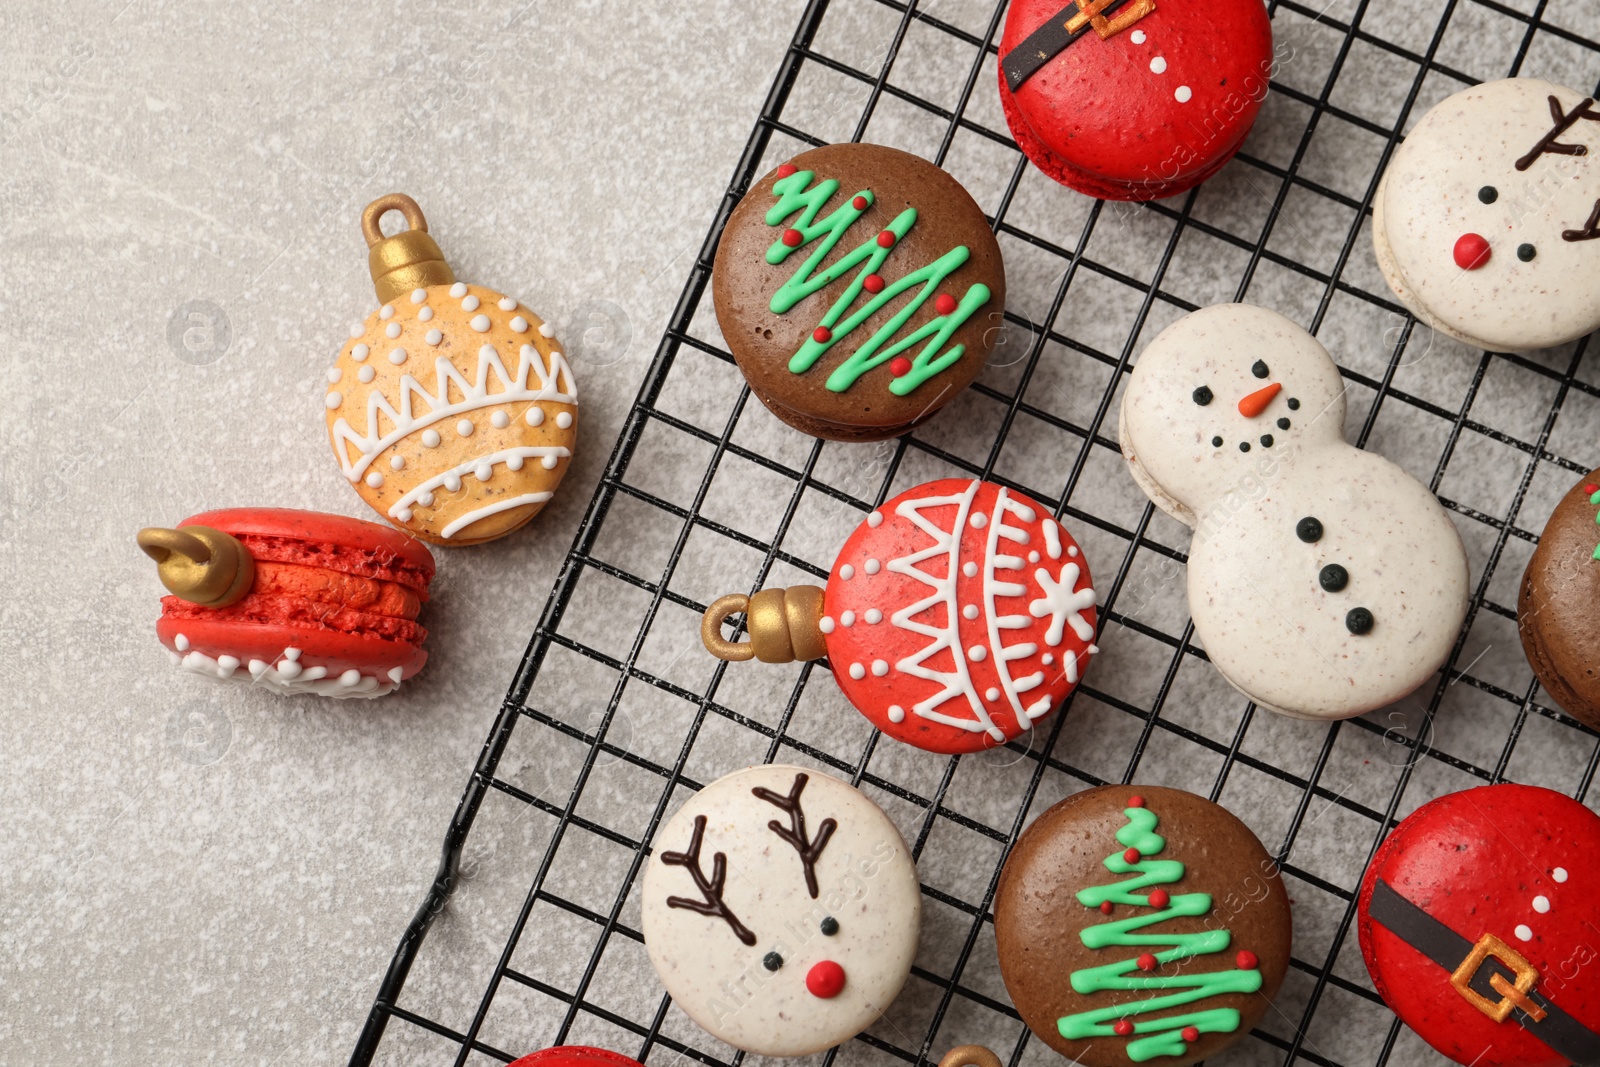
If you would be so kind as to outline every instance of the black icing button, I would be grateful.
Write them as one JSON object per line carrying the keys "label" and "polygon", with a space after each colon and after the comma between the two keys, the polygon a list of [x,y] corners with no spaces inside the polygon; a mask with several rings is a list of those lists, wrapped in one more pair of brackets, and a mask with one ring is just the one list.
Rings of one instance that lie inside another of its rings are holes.
{"label": "black icing button", "polygon": [[1296,526],[1296,535],[1303,543],[1317,543],[1323,535],[1323,526],[1317,518],[1308,516],[1299,520]]}
{"label": "black icing button", "polygon": [[820,930],[826,936],[832,936],[838,933],[839,925],[835,918],[830,916],[824,918],[820,924]]}
{"label": "black icing button", "polygon": [[783,964],[783,958],[776,952],[769,952],[764,957],[762,961],[764,968],[770,971],[777,971]]}
{"label": "black icing button", "polygon": [[1369,633],[1374,625],[1374,617],[1367,608],[1357,607],[1348,612],[1345,620],[1347,628],[1352,634],[1361,635]]}
{"label": "black icing button", "polygon": [[1330,564],[1323,567],[1319,574],[1319,582],[1323,590],[1330,592],[1338,592],[1344,589],[1348,583],[1349,577],[1347,570],[1343,566],[1336,564]]}

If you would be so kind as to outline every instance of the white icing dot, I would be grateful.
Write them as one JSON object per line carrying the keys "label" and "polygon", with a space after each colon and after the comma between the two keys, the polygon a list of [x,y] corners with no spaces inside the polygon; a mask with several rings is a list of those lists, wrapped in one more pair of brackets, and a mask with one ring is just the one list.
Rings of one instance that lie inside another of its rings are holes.
{"label": "white icing dot", "polygon": [[470,327],[475,331],[480,333],[487,332],[491,327],[491,321],[486,315],[478,314],[471,319],[469,323]]}
{"label": "white icing dot", "polygon": [[326,407],[331,410],[339,407],[343,399],[341,392],[335,390],[328,393],[325,398]]}
{"label": "white icing dot", "polygon": [[978,572],[978,567],[976,563],[969,561],[962,566],[962,573],[969,578],[977,576]]}
{"label": "white icing dot", "polygon": [[1551,906],[1549,899],[1542,895],[1534,897],[1532,904],[1535,911],[1542,914],[1550,912]]}
{"label": "white icing dot", "polygon": [[451,492],[458,492],[461,488],[462,483],[459,476],[453,472],[446,475],[443,483],[445,488]]}
{"label": "white icing dot", "polygon": [[1028,555],[1028,559],[1030,563],[1038,563],[1040,560],[1040,554],[1036,551],[1030,551]]}
{"label": "white icing dot", "polygon": [[881,622],[883,617],[881,611],[873,607],[865,612],[863,617],[866,622],[870,624],[877,624]]}
{"label": "white icing dot", "polygon": [[351,349],[351,357],[354,361],[359,362],[364,361],[370,353],[369,346],[363,343],[358,343]]}
{"label": "white icing dot", "polygon": [[570,428],[573,422],[573,418],[570,412],[563,411],[558,413],[555,420],[557,427],[564,429]]}
{"label": "white icing dot", "polygon": [[495,428],[505,428],[509,423],[509,415],[503,410],[497,410],[492,413],[490,421]]}
{"label": "white icing dot", "polygon": [[285,678],[293,678],[299,675],[303,668],[296,660],[291,659],[288,659],[278,664],[276,669],[278,674]]}
{"label": "white icing dot", "polygon": [[1078,556],[1079,552],[1078,548],[1075,546],[1069,546],[1067,551],[1070,558]]}
{"label": "white icing dot", "polygon": [[509,324],[512,331],[518,333],[525,333],[529,328],[529,323],[525,318],[519,315],[512,318]]}
{"label": "white icing dot", "polygon": [[853,578],[855,573],[854,567],[849,564],[843,564],[839,570],[839,576],[844,580],[849,580]]}
{"label": "white icing dot", "polygon": [[456,429],[459,436],[464,437],[470,437],[474,431],[474,426],[471,420],[463,418],[456,425]]}
{"label": "white icing dot", "polygon": [[410,297],[412,304],[421,304],[425,302],[427,298],[427,291],[423,288],[416,288],[411,293]]}
{"label": "white icing dot", "polygon": [[871,575],[879,573],[881,566],[880,561],[874,558],[869,558],[864,565],[864,569],[867,574]]}
{"label": "white icing dot", "polygon": [[397,322],[390,322],[385,329],[385,333],[388,338],[393,339],[398,338],[402,332],[401,324]]}
{"label": "white icing dot", "polygon": [[975,529],[982,529],[987,523],[987,518],[982,512],[972,514],[969,518],[969,524]]}
{"label": "white icing dot", "polygon": [[1565,883],[1568,879],[1569,875],[1566,869],[1561,867],[1556,867],[1552,873],[1553,879],[1558,883]]}
{"label": "white icing dot", "polygon": [[442,332],[436,328],[427,331],[424,338],[426,343],[431,346],[436,346],[442,342]]}
{"label": "white icing dot", "polygon": [[557,456],[552,454],[547,454],[541,458],[541,464],[544,469],[550,470],[555,468],[559,461]]}
{"label": "white icing dot", "polygon": [[989,701],[995,701],[999,699],[1000,695],[998,688],[990,687],[985,692],[985,699]]}
{"label": "white icing dot", "polygon": [[364,324],[358,322],[352,324],[349,328],[349,334],[350,338],[355,339],[362,337],[365,331]]}
{"label": "white icing dot", "polygon": [[539,328],[539,332],[543,337],[548,338],[553,337],[555,332],[551,324],[547,322],[542,322]]}
{"label": "white icing dot", "polygon": [[1054,656],[1050,653],[1045,653],[1042,658],[1042,662],[1046,665],[1054,664]]}
{"label": "white icing dot", "polygon": [[374,380],[376,372],[374,366],[366,365],[361,367],[358,373],[359,380],[364,383],[369,383]]}
{"label": "white icing dot", "polygon": [[866,671],[865,667],[860,663],[852,663],[849,668],[849,674],[852,679],[860,680],[865,677]]}
{"label": "white icing dot", "polygon": [[365,480],[368,486],[374,488],[380,488],[384,483],[384,476],[380,471],[373,470],[368,473]]}
{"label": "white icing dot", "polygon": [[882,677],[887,675],[889,667],[886,661],[880,659],[873,661],[871,669],[873,676]]}
{"label": "white icing dot", "polygon": [[868,515],[867,522],[870,528],[877,528],[883,521],[883,517],[881,512],[875,510]]}
{"label": "white icing dot", "polygon": [[493,465],[489,462],[485,460],[478,463],[474,470],[475,477],[480,481],[486,482],[492,477],[493,471]]}
{"label": "white icing dot", "polygon": [[392,470],[399,471],[404,469],[405,465],[405,460],[402,455],[396,454],[391,457],[390,464]]}
{"label": "white icing dot", "polygon": [[819,621],[819,630],[825,634],[832,633],[835,628],[835,622],[830,616],[823,616]]}
{"label": "white icing dot", "polygon": [[343,672],[338,679],[341,686],[349,687],[359,684],[362,676],[358,669],[352,668]]}
{"label": "white icing dot", "polygon": [[1520,924],[1514,928],[1514,935],[1520,940],[1525,942],[1531,941],[1533,934],[1530,928],[1524,924]]}
{"label": "white icing dot", "polygon": [[409,522],[413,517],[414,513],[411,508],[406,507],[402,507],[395,512],[395,517],[401,522]]}
{"label": "white icing dot", "polygon": [[545,416],[543,409],[537,406],[533,406],[528,409],[525,415],[526,422],[531,426],[539,426],[544,422]]}
{"label": "white icing dot", "polygon": [[847,610],[840,615],[840,623],[846,627],[852,626],[856,619],[855,613],[851,610]]}
{"label": "white icing dot", "polygon": [[891,722],[897,724],[904,721],[906,713],[903,708],[898,705],[891,705],[887,710],[888,717]]}
{"label": "white icing dot", "polygon": [[970,660],[976,662],[981,662],[986,658],[987,652],[985,647],[980,645],[973,645],[967,651],[967,655]]}
{"label": "white icing dot", "polygon": [[180,651],[187,651],[191,645],[186,635],[180,633],[175,636],[174,645]]}
{"label": "white icing dot", "polygon": [[418,496],[416,503],[424,507],[432,506],[434,500],[433,492],[425,491]]}
{"label": "white icing dot", "polygon": [[1096,644],[1091,644],[1086,647],[1086,652],[1091,655],[1097,654],[1100,650]]}
{"label": "white icing dot", "polygon": [[519,471],[524,466],[524,458],[519,454],[513,454],[506,459],[505,464],[510,471]]}
{"label": "white icing dot", "polygon": [[383,320],[388,320],[394,317],[395,311],[394,307],[390,304],[385,304],[380,310],[379,317]]}
{"label": "white icing dot", "polygon": [[1147,37],[1143,30],[1135,30],[1131,35],[1131,39],[1134,44],[1145,44]]}
{"label": "white icing dot", "polygon": [[428,428],[422,434],[422,441],[425,446],[430,448],[437,447],[440,443],[441,439],[439,434],[436,429]]}
{"label": "white icing dot", "polygon": [[1182,85],[1177,88],[1174,94],[1176,100],[1180,103],[1185,103],[1189,102],[1193,94],[1191,88],[1186,85]]}
{"label": "white icing dot", "polygon": [[332,367],[327,372],[327,381],[331,384],[337,383],[342,376],[342,371],[337,367]]}
{"label": "white icing dot", "polygon": [[1150,62],[1149,67],[1152,72],[1156,74],[1163,74],[1167,69],[1167,61],[1162,56],[1155,56]]}
{"label": "white icing dot", "polygon": [[969,604],[962,609],[962,613],[964,617],[970,620],[974,620],[978,618],[980,614],[980,610],[977,605]]}
{"label": "white icing dot", "polygon": [[475,295],[468,295],[461,303],[462,310],[470,312],[478,310],[480,304],[480,299]]}
{"label": "white icing dot", "polygon": [[514,311],[518,306],[518,302],[514,299],[504,295],[498,302],[498,307],[504,311]]}
{"label": "white icing dot", "polygon": [[418,320],[422,322],[429,322],[434,316],[434,310],[430,307],[423,307],[418,313]]}
{"label": "white icing dot", "polygon": [[404,363],[407,357],[407,351],[402,347],[397,347],[390,351],[387,358],[393,364],[398,366]]}
{"label": "white icing dot", "polygon": [[449,295],[454,298],[459,298],[463,296],[467,293],[467,287],[464,283],[456,282],[451,287],[449,291]]}

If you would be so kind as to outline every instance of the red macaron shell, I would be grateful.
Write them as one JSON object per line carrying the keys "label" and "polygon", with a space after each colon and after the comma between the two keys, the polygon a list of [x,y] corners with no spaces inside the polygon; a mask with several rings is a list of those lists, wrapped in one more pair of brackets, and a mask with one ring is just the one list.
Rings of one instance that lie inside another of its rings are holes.
{"label": "red macaron shell", "polygon": [[[302,653],[297,659],[303,670],[322,666],[330,678],[352,669],[376,678],[391,680],[390,672],[398,667],[403,681],[423,669],[428,653],[417,645],[372,634],[253,621],[198,609],[198,613],[190,618],[164,613],[157,623],[157,634],[163,645],[179,655],[196,650],[215,660],[228,655],[240,661],[240,672],[247,672],[252,659],[276,667],[282,662],[287,648],[298,648]],[[187,642],[180,647],[179,635]]]}
{"label": "red macaron shell", "polygon": [[1090,574],[1080,548],[1047,508],[994,483],[946,478],[919,486],[888,501],[853,533],[839,553],[825,591],[822,626],[830,664],[845,696],[878,728],[901,741],[938,753],[975,752],[1015,739],[1058,708],[1077,683],[1092,656],[1096,612]]}
{"label": "red macaron shell", "polygon": [[604,1049],[580,1046],[561,1046],[534,1053],[514,1061],[509,1067],[640,1067],[638,1062],[624,1055]]}
{"label": "red macaron shell", "polygon": [[[1049,177],[1089,195],[1116,200],[1150,200],[1182,193],[1216,173],[1241,147],[1266,97],[1273,64],[1271,24],[1261,0],[1214,0],[1205,4],[1159,4],[1139,21],[1104,40],[1090,29],[1011,91],[1002,65],[999,77],[1003,110],[1018,145]],[[1000,46],[1002,60],[1040,26],[1064,11],[1061,0],[1012,0]]]}
{"label": "red macaron shell", "polygon": [[1446,795],[1423,806],[1399,824],[1381,846],[1364,877],[1358,901],[1357,929],[1361,950],[1377,990],[1398,1016],[1432,1047],[1456,1062],[1484,1067],[1563,1067],[1570,1061],[1512,1018],[1498,1024],[1452,987],[1449,972],[1369,914],[1377,879],[1471,944],[1490,933],[1524,957],[1538,972],[1534,991],[1591,1031],[1600,1031],[1600,929],[1596,925],[1595,893],[1600,882],[1600,816],[1566,795],[1538,787],[1502,784]]}
{"label": "red macaron shell", "polygon": [[397,582],[417,592],[421,600],[427,600],[427,587],[436,570],[432,555],[421,541],[389,526],[347,517],[293,509],[248,507],[217,510],[194,515],[178,525],[206,525],[239,538],[255,559],[322,567],[364,577]]}

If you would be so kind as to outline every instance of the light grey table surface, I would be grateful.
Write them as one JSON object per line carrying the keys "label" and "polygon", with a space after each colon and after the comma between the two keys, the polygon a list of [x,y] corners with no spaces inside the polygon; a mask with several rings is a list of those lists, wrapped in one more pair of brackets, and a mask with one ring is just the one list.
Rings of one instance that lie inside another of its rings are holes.
{"label": "light grey table surface", "polygon": [[[8,523],[0,558],[6,690],[0,714],[0,1064],[343,1064],[403,928],[432,876],[443,831],[798,19],[799,0],[347,4],[28,1],[0,6],[8,57],[0,82],[0,300],[6,325],[0,487]],[[376,703],[286,699],[177,674],[152,632],[162,590],[133,533],[216,506],[277,504],[374,518],[339,475],[322,429],[323,374],[351,324],[374,305],[357,218],[367,201],[396,189],[415,195],[458,275],[512,294],[574,336],[573,318],[598,298],[621,308],[626,325],[587,321],[589,360],[573,341],[582,399],[581,447],[558,497],[533,524],[497,545],[439,552],[425,673]]]}

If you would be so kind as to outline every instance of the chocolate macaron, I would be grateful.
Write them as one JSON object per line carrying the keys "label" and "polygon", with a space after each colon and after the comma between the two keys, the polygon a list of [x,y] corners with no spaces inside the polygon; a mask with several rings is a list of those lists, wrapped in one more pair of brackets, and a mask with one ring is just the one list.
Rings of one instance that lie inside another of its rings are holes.
{"label": "chocolate macaron", "polygon": [[758,181],[732,213],[724,229],[714,264],[713,291],[716,312],[726,343],[755,395],[782,421],[813,436],[845,441],[875,441],[903,434],[937,412],[977,377],[1000,334],[1006,289],[1000,251],[984,212],[954,178],[920,157],[882,146],[848,143],[810,150],[792,158]]}
{"label": "chocolate macaron", "polygon": [[1211,1057],[1244,1036],[1263,1016],[1287,972],[1291,942],[1289,903],[1275,864],[1249,828],[1222,807],[1186,791],[1154,786],[1107,786],[1076,793],[1047,810],[1023,833],[1005,864],[993,909],[1001,976],[1026,1025],[1051,1048],[1087,1067],[1121,1067],[1154,1059],[1169,1067],[1181,1067]]}
{"label": "chocolate macaron", "polygon": [[1593,728],[1600,729],[1600,616],[1594,608],[1600,601],[1600,470],[1593,471],[1568,491],[1556,506],[1523,575],[1518,598],[1518,626],[1524,651],[1543,688],[1564,711]]}

